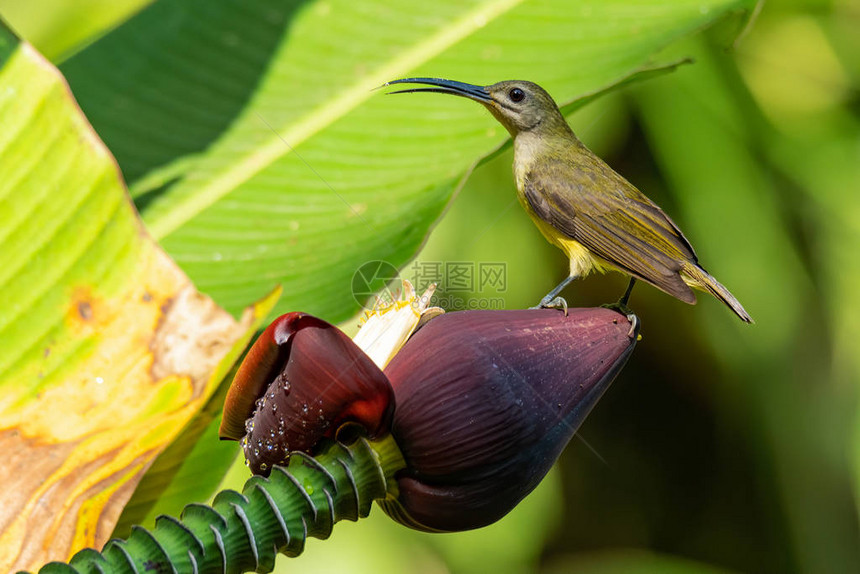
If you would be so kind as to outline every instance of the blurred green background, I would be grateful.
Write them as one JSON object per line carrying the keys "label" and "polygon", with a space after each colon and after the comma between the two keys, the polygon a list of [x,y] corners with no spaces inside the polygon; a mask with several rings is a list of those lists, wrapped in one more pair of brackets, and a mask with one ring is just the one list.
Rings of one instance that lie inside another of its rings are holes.
{"label": "blurred green background", "polygon": [[[860,323],[860,117],[860,1],[790,0],[767,2],[750,30],[734,50],[707,34],[672,50],[697,62],[669,74],[600,99],[569,118],[581,139],[674,217],[698,251],[702,264],[734,292],[758,323],[746,327],[717,301],[703,295],[694,309],[646,285],[638,285],[630,302],[643,321],[643,338],[633,358],[541,487],[502,522],[477,532],[428,536],[397,526],[376,510],[365,522],[339,524],[329,542],[310,541],[303,557],[280,562],[279,572],[715,572],[860,572],[860,418]],[[442,283],[438,295],[450,304],[473,301],[513,308],[533,305],[567,273],[565,256],[547,244],[515,202],[510,151],[482,166],[458,195],[417,259],[402,275],[420,280],[437,266],[505,263],[505,285],[482,285],[477,275],[470,291]],[[1,0],[0,10],[16,29],[57,61],[147,2],[136,0],[62,2]],[[627,280],[612,273],[575,283],[564,292],[571,305],[588,306],[616,300]],[[236,467],[225,481],[235,487],[245,478],[244,467]]]}

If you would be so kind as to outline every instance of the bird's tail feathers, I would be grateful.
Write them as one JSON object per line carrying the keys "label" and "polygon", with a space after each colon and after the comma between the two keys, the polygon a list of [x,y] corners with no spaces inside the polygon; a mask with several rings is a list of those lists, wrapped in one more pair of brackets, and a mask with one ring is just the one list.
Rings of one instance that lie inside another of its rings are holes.
{"label": "bird's tail feathers", "polygon": [[754,321],[738,300],[733,296],[731,292],[703,269],[695,264],[688,264],[683,267],[683,275],[691,279],[690,284],[710,293],[731,308],[740,319],[747,323],[754,323]]}

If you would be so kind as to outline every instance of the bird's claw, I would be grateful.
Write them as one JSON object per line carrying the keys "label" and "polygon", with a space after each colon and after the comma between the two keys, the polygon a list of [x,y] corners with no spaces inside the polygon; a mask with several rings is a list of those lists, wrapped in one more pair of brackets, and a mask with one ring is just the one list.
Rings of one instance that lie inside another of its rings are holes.
{"label": "bird's claw", "polygon": [[552,299],[548,299],[546,298],[542,299],[538,306],[532,307],[529,309],[560,309],[564,311],[566,317],[568,313],[568,306],[567,301],[562,297],[558,296]]}
{"label": "bird's claw", "polygon": [[637,336],[638,331],[640,326],[640,321],[637,315],[630,313],[626,315],[626,316],[631,325],[629,330],[627,336],[631,338]]}

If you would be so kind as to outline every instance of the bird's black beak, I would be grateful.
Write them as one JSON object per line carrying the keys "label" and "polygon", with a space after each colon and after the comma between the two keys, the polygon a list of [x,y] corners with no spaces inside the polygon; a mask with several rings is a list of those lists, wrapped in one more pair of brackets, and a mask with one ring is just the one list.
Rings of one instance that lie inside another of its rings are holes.
{"label": "bird's black beak", "polygon": [[383,87],[395,84],[400,84],[409,83],[430,85],[435,87],[406,89],[390,92],[388,94],[423,92],[430,92],[456,95],[469,98],[484,103],[492,101],[491,96],[484,87],[455,81],[435,78],[406,78],[391,81],[386,83]]}

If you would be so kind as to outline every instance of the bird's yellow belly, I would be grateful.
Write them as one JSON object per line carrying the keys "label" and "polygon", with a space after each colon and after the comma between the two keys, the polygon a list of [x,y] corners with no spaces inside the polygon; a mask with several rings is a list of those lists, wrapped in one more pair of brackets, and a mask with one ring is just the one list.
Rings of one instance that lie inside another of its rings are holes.
{"label": "bird's yellow belly", "polygon": [[570,261],[570,275],[578,277],[584,277],[593,270],[602,273],[612,268],[604,260],[592,254],[590,250],[577,241],[564,236],[560,232],[532,214],[530,209],[529,212],[540,231],[548,241],[566,253]]}
{"label": "bird's yellow belly", "polygon": [[570,260],[570,273],[572,276],[583,277],[592,271],[596,271],[602,273],[606,272],[609,268],[604,260],[592,254],[587,248],[577,241],[565,238],[560,238],[561,247],[567,254]]}

